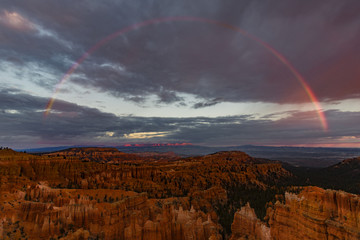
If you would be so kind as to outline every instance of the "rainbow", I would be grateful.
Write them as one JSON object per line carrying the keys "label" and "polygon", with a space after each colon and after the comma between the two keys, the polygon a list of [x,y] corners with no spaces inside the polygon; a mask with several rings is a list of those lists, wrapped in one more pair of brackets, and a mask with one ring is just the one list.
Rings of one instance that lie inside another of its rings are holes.
{"label": "rainbow", "polygon": [[47,105],[44,114],[45,119],[49,114],[55,101],[57,93],[63,84],[68,80],[71,75],[91,54],[110,41],[119,36],[128,32],[144,27],[155,24],[174,21],[192,21],[206,23],[219,26],[225,28],[241,33],[244,36],[256,42],[262,46],[270,52],[274,56],[284,65],[289,69],[299,82],[302,87],[305,91],[313,105],[316,111],[321,124],[324,131],[327,131],[328,127],[327,121],[325,115],[319,102],[316,96],[310,87],[307,83],[304,78],[286,58],[280,53],[268,44],[247,32],[235,26],[222,22],[214,20],[203,18],[195,17],[184,16],[180,17],[170,17],[154,19],[149,20],[133,24],[122,29],[109,35],[98,42],[84,53],[71,67],[64,75],[56,86],[54,92]]}

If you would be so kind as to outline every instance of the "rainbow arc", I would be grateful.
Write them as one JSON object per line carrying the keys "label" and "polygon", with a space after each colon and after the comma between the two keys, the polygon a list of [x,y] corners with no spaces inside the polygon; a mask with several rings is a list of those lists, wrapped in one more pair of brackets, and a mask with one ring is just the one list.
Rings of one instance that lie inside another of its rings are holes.
{"label": "rainbow arc", "polygon": [[320,104],[315,94],[303,77],[289,61],[280,53],[267,43],[247,32],[235,26],[222,22],[204,18],[184,16],[180,17],[170,17],[153,19],[133,24],[109,35],[98,42],[85,52],[71,67],[64,75],[56,86],[54,92],[47,105],[44,114],[45,119],[49,115],[56,99],[56,96],[62,86],[70,77],[79,66],[93,53],[107,43],[121,35],[137,29],[155,24],[170,22],[189,21],[207,23],[229,29],[240,33],[244,36],[254,41],[265,48],[285,66],[288,68],[298,81],[306,93],[313,105],[317,113],[319,120],[324,131],[327,131],[328,127],[327,120]]}

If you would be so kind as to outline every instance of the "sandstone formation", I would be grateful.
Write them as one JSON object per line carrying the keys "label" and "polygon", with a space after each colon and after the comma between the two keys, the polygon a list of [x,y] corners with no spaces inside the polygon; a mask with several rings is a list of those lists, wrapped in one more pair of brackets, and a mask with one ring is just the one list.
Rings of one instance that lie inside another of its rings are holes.
{"label": "sandstone formation", "polygon": [[248,204],[235,214],[234,221],[232,226],[233,234],[232,239],[290,239],[288,240],[297,239],[347,239],[351,240],[360,239],[360,196],[340,191],[326,190],[316,187],[305,187],[299,194],[289,193],[285,193],[285,203],[276,202],[274,206],[269,208],[266,217],[268,224],[262,222],[258,219]]}
{"label": "sandstone formation", "polygon": [[47,239],[51,238],[68,239],[180,239],[221,239],[223,230],[218,214],[219,209],[228,204],[227,191],[234,186],[242,186],[252,189],[264,189],[270,184],[290,176],[278,163],[259,161],[241,152],[224,152],[202,157],[181,159],[176,161],[172,158],[166,161],[155,154],[146,153],[141,155],[127,154],[111,148],[87,148],[83,149],[71,149],[50,154],[36,155],[20,153],[10,150],[2,150],[0,156],[0,208],[2,212],[0,220],[0,239]]}
{"label": "sandstone formation", "polygon": [[[104,239],[161,239],[165,240],[176,239],[210,239],[221,239],[219,232],[221,226],[212,220],[210,215],[193,209],[184,210],[182,206],[175,207],[174,199],[168,199],[153,201],[148,199],[146,193],[138,193],[119,190],[104,191],[84,190],[53,189],[41,183],[38,185],[29,187],[24,195],[22,191],[11,194],[15,199],[2,206],[3,216],[0,227],[1,239],[8,239],[25,237],[31,239],[49,239],[49,237],[60,237],[64,239],[86,239],[90,237]],[[14,229],[21,229],[18,235],[13,234]]]}
{"label": "sandstone formation", "polygon": [[[288,193],[284,197],[285,183],[293,176],[277,162],[254,158],[242,152],[221,152],[205,156],[176,159],[169,159],[148,153],[141,155],[128,155],[115,149],[84,148],[86,149],[72,149],[49,154],[35,155],[20,153],[8,149],[0,151],[0,239],[143,239],[178,240],[193,239],[204,240],[229,239],[232,230],[231,239],[296,239],[297,234],[302,237],[320,237],[351,239],[358,237],[359,221],[359,203],[356,195],[316,188],[307,188],[298,195]],[[285,203],[278,202],[267,210],[266,222],[259,221],[256,216],[265,216],[265,203],[277,199]],[[248,201],[250,205],[243,206],[234,216],[235,210]],[[283,235],[287,231],[291,235]]]}
{"label": "sandstone formation", "polygon": [[244,207],[242,207],[239,211],[235,213],[234,221],[231,227],[232,231],[232,235],[230,240],[249,239],[255,239],[270,240],[271,238],[270,232],[270,228],[266,226],[266,224],[260,221],[257,217],[254,210],[250,206],[248,202]]}

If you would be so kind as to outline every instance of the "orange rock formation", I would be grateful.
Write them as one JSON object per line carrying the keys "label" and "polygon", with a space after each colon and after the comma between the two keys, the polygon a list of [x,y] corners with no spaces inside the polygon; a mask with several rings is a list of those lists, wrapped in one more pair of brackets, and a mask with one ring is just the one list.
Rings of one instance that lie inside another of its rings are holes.
{"label": "orange rock formation", "polygon": [[227,203],[227,191],[222,187],[236,182],[258,188],[266,187],[266,176],[272,179],[280,179],[290,174],[278,164],[268,163],[255,164],[255,159],[241,152],[223,153],[203,157],[164,161],[149,161],[148,154],[145,162],[143,157],[110,163],[109,159],[119,158],[123,153],[110,149],[83,149],[72,149],[67,151],[39,156],[15,152],[11,150],[2,150],[0,156],[0,208],[2,212],[0,223],[0,238],[7,239],[47,239],[51,238],[78,239],[96,238],[105,239],[200,239],[222,239],[220,234],[222,228],[218,221],[218,217],[213,206]]}
{"label": "orange rock formation", "polygon": [[250,206],[248,202],[244,207],[242,207],[239,211],[235,213],[234,221],[231,227],[232,231],[232,235],[230,240],[247,239],[255,239],[270,240],[271,238],[270,232],[270,228],[266,226],[266,224],[260,221],[257,217],[254,211]]}
{"label": "orange rock formation", "polygon": [[[224,231],[224,223],[231,222],[232,218],[226,218],[237,209],[229,196],[238,197],[237,191],[254,193],[259,192],[266,193],[266,189],[277,190],[276,185],[292,176],[279,163],[261,159],[255,159],[242,152],[221,152],[205,156],[177,159],[154,158],[154,154],[128,155],[112,149],[85,148],[87,149],[72,149],[52,154],[36,155],[21,153],[6,149],[0,151],[0,239],[136,239],[183,240],[187,239],[212,240],[227,238],[229,233]],[[306,238],[321,239],[325,237],[329,239],[356,239],[359,235],[359,197],[347,193],[315,188],[307,188],[299,194],[286,194],[284,204],[278,202],[267,211],[267,223],[257,220],[254,210],[247,205],[235,214],[232,230],[232,240],[245,238],[254,239],[297,239]]]}
{"label": "orange rock formation", "polygon": [[340,191],[326,190],[316,187],[306,187],[299,194],[289,193],[285,193],[285,203],[278,202],[272,207],[268,208],[267,215],[268,225],[257,218],[253,210],[247,205],[235,214],[234,221],[232,225],[233,234],[232,239],[259,239],[263,240],[268,239],[300,239],[346,239],[351,240],[360,239],[360,196]]}

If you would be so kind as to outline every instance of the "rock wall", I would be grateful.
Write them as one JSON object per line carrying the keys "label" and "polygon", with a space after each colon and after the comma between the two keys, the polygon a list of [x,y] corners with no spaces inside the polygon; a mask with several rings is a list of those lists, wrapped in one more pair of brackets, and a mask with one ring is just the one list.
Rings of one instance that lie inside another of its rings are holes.
{"label": "rock wall", "polygon": [[260,221],[257,217],[255,213],[254,209],[251,208],[249,202],[244,206],[239,211],[235,213],[234,217],[234,221],[231,227],[232,233],[230,240],[251,239],[255,239],[270,240],[271,238],[270,232],[270,228],[266,226],[266,224]]}
{"label": "rock wall", "polygon": [[[185,158],[178,161],[137,161],[128,160],[110,164],[108,160],[120,159],[123,153],[110,149],[88,149],[82,150],[74,149],[67,152],[38,156],[7,151],[0,158],[0,234],[0,239],[47,239],[51,238],[76,239],[98,238],[103,239],[158,239],[162,240],[173,239],[177,240],[190,239],[221,239],[220,232],[226,239],[229,235],[229,230],[232,214],[236,208],[234,201],[247,202],[233,192],[240,191],[242,195],[259,193],[269,189],[274,189],[292,175],[277,162],[253,158],[243,152],[222,152],[200,157]],[[291,210],[294,203],[290,201],[294,195],[288,194],[282,211],[282,204],[277,203],[274,208],[268,210],[268,223],[264,223],[257,219],[253,210],[247,205],[234,215],[232,240],[244,238],[265,239],[276,236],[282,237],[282,222],[295,217],[286,215],[286,211],[296,215]],[[345,215],[347,220],[352,216]],[[290,227],[296,229],[296,225]]]}
{"label": "rock wall", "polygon": [[[160,200],[148,199],[146,192],[141,194],[119,190],[83,190],[53,189],[45,185],[40,184],[27,189],[25,194],[14,193],[10,196],[17,197],[3,208],[2,217],[0,221],[0,239],[47,239],[51,238],[72,239],[88,239],[88,237],[103,239],[120,239],[127,240],[131,239],[158,240],[180,240],[191,239],[206,240],[210,238],[215,239],[222,239],[220,235],[221,226],[216,221],[216,215],[214,221],[210,213],[206,214],[193,208],[183,209],[182,205],[187,205],[180,202],[178,207],[175,203],[176,199],[166,199]],[[188,202],[187,197],[183,201]]]}
{"label": "rock wall", "polygon": [[340,239],[351,240],[360,239],[360,196],[340,191],[330,190],[326,190],[316,187],[305,187],[299,194],[289,193],[285,193],[285,203],[276,202],[273,207],[268,208],[266,219],[268,223],[262,222],[257,218],[253,210],[247,205],[235,214],[232,230],[233,231],[232,240],[241,239],[259,239],[263,240],[274,239],[285,239],[292,240],[309,239],[318,240],[327,239],[331,240]]}

